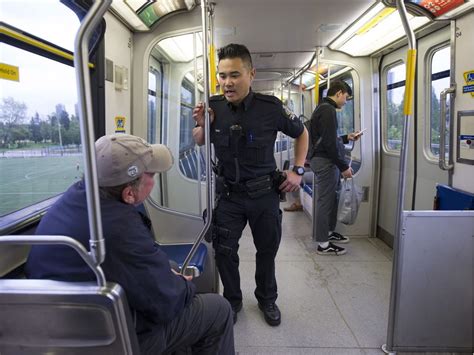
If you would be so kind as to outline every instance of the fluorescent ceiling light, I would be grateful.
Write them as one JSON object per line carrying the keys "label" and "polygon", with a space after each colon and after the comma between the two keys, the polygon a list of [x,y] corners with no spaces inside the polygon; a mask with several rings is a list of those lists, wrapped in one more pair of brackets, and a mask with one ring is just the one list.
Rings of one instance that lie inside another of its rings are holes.
{"label": "fluorescent ceiling light", "polygon": [[111,7],[130,25],[137,31],[148,31],[149,29],[141,20],[132,8],[128,6],[126,2],[122,0],[113,0]]}
{"label": "fluorescent ceiling light", "polygon": [[113,0],[111,6],[123,19],[135,29],[141,31],[147,31],[159,20],[170,13],[177,11],[190,10],[195,7],[195,0],[117,0]]}
{"label": "fluorescent ceiling light", "polygon": [[[177,62],[187,62],[191,61],[194,57],[193,48],[193,33],[189,34],[183,35],[167,38],[159,42],[158,45],[161,49],[172,61]],[[197,53],[196,54],[197,57],[202,56],[202,33],[198,31],[197,35],[196,48]]]}
{"label": "fluorescent ceiling light", "polygon": [[125,2],[136,12],[144,5],[147,3],[151,2],[153,1],[141,0],[121,0]]}
{"label": "fluorescent ceiling light", "polygon": [[[398,12],[386,7],[381,3],[378,3],[345,31],[345,32],[329,45],[330,49],[339,50],[353,56],[366,56],[371,54],[389,44],[405,36],[405,32]],[[415,30],[423,26],[431,20],[426,17],[415,17],[408,13],[408,19],[411,28]]]}
{"label": "fluorescent ceiling light", "polygon": [[[331,64],[331,70],[330,79],[332,80],[353,69],[347,66],[343,66]],[[310,70],[309,70],[303,74],[303,78],[302,82],[306,87],[307,91],[315,86],[315,72]],[[327,66],[326,62],[321,64],[325,66],[325,70],[319,70],[320,73],[320,79],[319,84],[321,85],[327,81]],[[298,78],[291,83],[299,86],[299,78]]]}
{"label": "fluorescent ceiling light", "polygon": [[195,4],[195,0],[159,0],[157,1],[147,1],[146,6],[140,10],[139,17],[147,26],[151,27],[159,20],[165,16],[171,13],[179,11],[188,11],[194,8]]}

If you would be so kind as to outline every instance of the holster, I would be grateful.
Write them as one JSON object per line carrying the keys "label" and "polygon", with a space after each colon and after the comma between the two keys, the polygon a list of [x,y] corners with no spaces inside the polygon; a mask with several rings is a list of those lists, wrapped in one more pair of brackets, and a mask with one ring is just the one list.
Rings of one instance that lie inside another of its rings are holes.
{"label": "holster", "polygon": [[274,187],[275,191],[279,194],[280,200],[282,202],[286,201],[286,192],[281,191],[279,188],[279,187],[286,179],[286,174],[278,170],[273,173],[273,177]]}
{"label": "holster", "polygon": [[217,196],[224,195],[229,195],[230,191],[231,191],[229,185],[224,177],[222,176],[217,175],[216,178],[216,194]]}

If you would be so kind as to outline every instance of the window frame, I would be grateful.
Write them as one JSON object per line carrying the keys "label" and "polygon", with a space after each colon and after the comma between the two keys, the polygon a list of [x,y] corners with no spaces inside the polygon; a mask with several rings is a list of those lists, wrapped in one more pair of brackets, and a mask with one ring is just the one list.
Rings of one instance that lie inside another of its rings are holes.
{"label": "window frame", "polygon": [[[425,90],[424,94],[427,99],[425,102],[425,121],[423,126],[424,128],[424,136],[423,153],[428,162],[438,166],[439,160],[439,154],[437,155],[434,154],[431,149],[431,145],[432,135],[431,137],[432,121],[431,113],[432,99],[431,91],[433,79],[432,78],[433,74],[438,74],[432,72],[433,63],[433,59],[436,53],[443,49],[450,48],[450,43],[451,42],[447,41],[432,47],[427,51],[425,63]],[[451,63],[449,63],[450,76],[447,77],[450,78],[451,74]],[[446,154],[450,153],[447,149]]]}
{"label": "window frame", "polygon": [[[406,70],[406,65],[405,61],[400,59],[386,65],[382,70],[381,85],[381,132],[382,150],[385,154],[396,157],[400,157],[401,150],[395,150],[388,147],[388,117],[387,102],[388,95],[387,85],[388,87],[387,79],[389,70],[396,67],[400,65],[404,65]],[[406,87],[406,73],[405,76],[404,83],[403,87]],[[401,81],[391,84],[401,83]]]}

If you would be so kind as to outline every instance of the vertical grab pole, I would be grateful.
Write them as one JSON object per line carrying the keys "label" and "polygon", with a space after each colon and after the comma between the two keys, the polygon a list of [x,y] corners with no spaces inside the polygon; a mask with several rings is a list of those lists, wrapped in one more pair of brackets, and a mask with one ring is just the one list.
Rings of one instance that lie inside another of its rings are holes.
{"label": "vertical grab pole", "polygon": [[[287,134],[286,139],[287,145],[286,143],[287,149],[287,159],[289,163],[291,161],[290,150],[290,135],[289,137]],[[291,83],[289,80],[288,85],[288,97],[287,106],[290,111],[291,93]],[[291,110],[294,114],[294,109],[292,109]]]}
{"label": "vertical grab pole", "polygon": [[403,0],[396,0],[397,7],[408,41],[407,61],[406,70],[406,84],[404,100],[404,115],[405,119],[404,123],[401,149],[399,170],[398,193],[396,216],[396,223],[395,236],[394,240],[391,291],[386,350],[392,351],[394,344],[394,337],[397,300],[399,295],[398,284],[398,272],[400,260],[399,250],[400,246],[401,230],[404,203],[405,199],[406,175],[408,154],[410,125],[410,117],[413,112],[413,98],[415,81],[416,63],[417,54],[415,46],[415,35],[408,22],[406,8]]}
{"label": "vertical grab pole", "polygon": [[[198,204],[199,214],[202,215],[203,211],[202,207],[201,186],[201,177],[202,173],[201,158],[201,151],[199,146],[195,143],[195,149],[197,160],[197,184]],[[197,64],[197,34],[195,31],[193,34],[193,54],[194,58],[193,63],[194,79],[197,84],[198,73]],[[195,85],[195,95],[196,101],[199,94],[199,90],[198,85]]]}
{"label": "vertical grab pole", "polygon": [[185,274],[186,269],[209,228],[211,224],[213,212],[213,204],[211,186],[212,177],[211,162],[211,150],[210,127],[210,116],[208,111],[209,105],[209,68],[209,56],[205,54],[209,53],[208,38],[208,21],[209,5],[208,0],[201,0],[202,29],[203,47],[203,86],[205,121],[204,129],[205,135],[205,146],[206,168],[206,196],[207,216],[204,227],[201,231],[194,243],[184,262],[181,270],[181,274]]}
{"label": "vertical grab pole", "polygon": [[216,62],[215,57],[216,59],[215,46],[215,38],[214,13],[215,3],[210,2],[209,5],[209,31],[210,35],[209,52],[209,63],[210,69],[209,67],[210,83],[210,94],[213,95],[217,94],[217,89],[216,91],[217,83]]}
{"label": "vertical grab pole", "polygon": [[[321,50],[318,46],[316,49],[316,69],[315,76],[314,97],[314,101],[315,105],[314,110],[319,104],[319,79],[320,81],[319,72],[320,54]],[[313,177],[312,182],[313,180],[312,191],[312,235],[314,239],[316,235],[316,205],[317,201],[316,190],[316,178],[313,172]],[[311,140],[311,134],[309,138]]]}
{"label": "vertical grab pole", "polygon": [[[282,132],[279,131],[277,134],[278,135],[279,151],[280,169],[283,170],[283,151],[282,136]],[[280,100],[283,102],[284,98],[284,88],[283,81],[281,78]]]}
{"label": "vertical grab pole", "polygon": [[99,193],[94,142],[95,138],[93,125],[92,104],[92,99],[90,83],[90,77],[88,65],[88,46],[89,40],[94,30],[111,4],[112,0],[96,0],[82,21],[75,39],[75,44],[74,63],[77,83],[78,93],[81,140],[83,144],[84,153],[83,157],[84,161],[84,175],[86,191],[88,213],[90,234],[90,253],[96,265],[100,265],[105,260],[105,242],[103,238]]}
{"label": "vertical grab pole", "polygon": [[315,77],[314,96],[314,105],[315,103],[314,109],[318,106],[319,102],[319,83],[320,79],[319,74],[320,51],[320,49],[318,46],[316,49],[316,68]]}

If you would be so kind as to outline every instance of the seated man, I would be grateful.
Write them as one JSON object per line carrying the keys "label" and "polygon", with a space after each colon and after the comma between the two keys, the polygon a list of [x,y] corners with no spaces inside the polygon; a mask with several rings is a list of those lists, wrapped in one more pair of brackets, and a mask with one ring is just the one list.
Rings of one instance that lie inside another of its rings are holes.
{"label": "seated man", "polygon": [[[228,301],[216,294],[195,294],[195,286],[189,279],[171,270],[167,256],[156,244],[150,228],[150,221],[134,208],[149,196],[154,185],[154,173],[167,171],[172,165],[173,159],[169,150],[164,145],[151,145],[139,137],[123,134],[103,136],[95,142],[103,231],[106,247],[106,256],[102,267],[107,280],[120,284],[125,290],[130,307],[137,315],[136,330],[142,354],[170,353],[188,347],[196,354],[234,354],[232,311]],[[65,235],[76,239],[89,249],[89,228],[84,180],[72,185],[41,220],[36,232],[42,235]],[[94,274],[74,250],[70,247],[54,245],[37,245],[32,248],[26,264],[26,273],[29,278],[69,281],[88,281],[95,280]]]}

